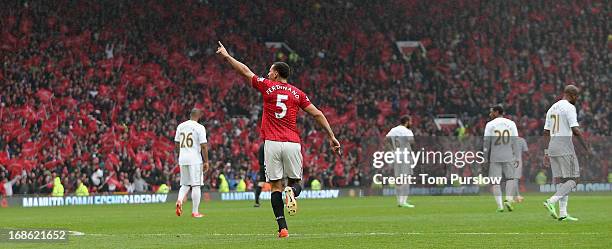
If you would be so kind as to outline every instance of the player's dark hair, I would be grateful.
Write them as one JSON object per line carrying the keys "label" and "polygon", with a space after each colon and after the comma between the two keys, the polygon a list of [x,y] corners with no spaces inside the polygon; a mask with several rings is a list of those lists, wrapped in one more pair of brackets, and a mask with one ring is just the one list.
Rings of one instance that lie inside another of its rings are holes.
{"label": "player's dark hair", "polygon": [[504,110],[502,106],[500,105],[496,105],[492,107],[491,107],[493,111],[495,111],[499,113],[501,115],[505,114],[504,113]]}
{"label": "player's dark hair", "polygon": [[291,73],[291,70],[288,64],[284,62],[277,62],[273,63],[273,65],[274,70],[276,70],[281,78],[286,79],[288,79]]}
{"label": "player's dark hair", "polygon": [[401,116],[400,120],[401,124],[404,124],[410,120],[410,116],[408,115],[405,115]]}

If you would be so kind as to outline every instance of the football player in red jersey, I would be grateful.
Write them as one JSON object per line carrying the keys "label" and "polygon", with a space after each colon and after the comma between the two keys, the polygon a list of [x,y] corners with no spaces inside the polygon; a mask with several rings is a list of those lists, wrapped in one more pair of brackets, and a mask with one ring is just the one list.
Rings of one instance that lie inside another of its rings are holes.
{"label": "football player in red jersey", "polygon": [[[297,114],[300,108],[311,115],[322,128],[326,131],[331,149],[336,153],[340,154],[340,144],[336,138],[324,114],[313,105],[305,94],[299,89],[287,82],[290,75],[290,66],[283,62],[275,62],[270,68],[266,78],[256,76],[248,67],[231,56],[220,41],[217,52],[239,73],[250,81],[253,87],[263,95],[263,109],[261,129],[261,135],[264,140],[264,159],[266,178],[272,184],[271,203],[278,225],[278,237],[288,237],[287,226],[284,215],[284,208],[281,191],[285,192],[285,203],[290,215],[294,215],[297,210],[297,203],[295,199],[301,193],[302,164],[301,141],[296,122]],[[289,185],[283,188],[283,180],[286,176]]]}

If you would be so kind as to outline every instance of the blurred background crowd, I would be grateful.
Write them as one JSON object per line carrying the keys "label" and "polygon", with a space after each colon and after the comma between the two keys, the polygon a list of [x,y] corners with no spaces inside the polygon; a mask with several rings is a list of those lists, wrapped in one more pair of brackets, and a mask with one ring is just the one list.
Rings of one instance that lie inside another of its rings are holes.
{"label": "blurred background crowd", "polygon": [[[365,147],[383,137],[389,129],[397,125],[400,115],[411,114],[415,136],[457,136],[456,129],[438,129],[432,119],[438,114],[457,114],[465,126],[460,136],[480,136],[488,119],[488,106],[503,102],[510,118],[516,121],[521,136],[538,136],[542,132],[545,111],[558,99],[564,86],[573,82],[583,90],[577,105],[581,127],[589,138],[610,136],[612,34],[611,29],[612,1],[431,1],[409,0],[373,1],[247,1],[232,5],[222,1],[60,1],[3,1],[0,5],[0,167],[0,192],[7,194],[7,187],[14,194],[51,193],[54,179],[59,177],[67,193],[73,193],[81,182],[92,192],[155,192],[163,183],[177,190],[179,176],[172,138],[177,125],[188,118],[188,111],[195,106],[205,109],[203,123],[207,129],[212,167],[206,176],[206,188],[217,190],[221,173],[233,190],[242,180],[250,190],[259,167],[256,154],[261,141],[258,134],[261,112],[261,96],[214,54],[217,40],[222,40],[231,53],[263,77],[273,61],[286,61],[294,68],[290,81],[305,92],[313,103],[325,113],[343,146],[343,157],[335,157],[330,153],[323,133],[310,118],[300,115],[297,125],[302,133],[305,184],[316,178],[326,187],[370,186],[371,165]],[[540,167],[536,152],[525,159],[525,180],[531,183]],[[609,159],[601,156],[591,180],[607,180]],[[395,41],[419,41],[423,48],[408,54],[398,51]],[[265,42],[284,42],[288,47],[268,47]]]}

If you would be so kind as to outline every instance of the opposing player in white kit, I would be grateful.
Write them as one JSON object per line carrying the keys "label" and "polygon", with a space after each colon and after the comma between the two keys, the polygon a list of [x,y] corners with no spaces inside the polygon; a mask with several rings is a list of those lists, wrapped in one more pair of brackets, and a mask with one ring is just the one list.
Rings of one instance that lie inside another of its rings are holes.
{"label": "opposing player in white kit", "polygon": [[506,199],[502,204],[502,195],[501,186],[498,184],[492,186],[493,192],[497,205],[497,212],[504,212],[504,205],[509,211],[513,211],[513,207],[516,178],[515,170],[518,166],[517,158],[517,154],[520,153],[516,140],[518,133],[516,125],[513,121],[503,117],[504,111],[502,106],[497,106],[491,107],[489,115],[492,120],[486,124],[484,134],[484,149],[485,155],[489,160],[489,177],[504,177],[506,185]]}
{"label": "opposing player in white kit", "polygon": [[[573,85],[567,85],[564,90],[564,98],[553,104],[546,114],[546,120],[544,128],[544,137],[548,140],[548,149],[545,149],[545,153],[544,166],[550,165],[552,169],[553,178],[560,179],[562,183],[557,189],[556,193],[544,202],[544,206],[549,212],[552,217],[561,221],[577,221],[578,219],[571,216],[567,213],[568,196],[571,191],[576,185],[577,179],[580,175],[578,162],[571,136],[575,135],[586,151],[590,152],[589,146],[584,140],[577,121],[577,114],[575,105],[579,91],[577,87]],[[559,201],[559,214],[557,214],[555,204]]]}
{"label": "opposing player in white kit", "polygon": [[193,203],[192,212],[192,217],[199,218],[204,217],[198,210],[201,197],[201,191],[200,186],[203,185],[203,173],[208,170],[209,166],[207,141],[206,136],[206,128],[197,122],[202,116],[202,111],[195,108],[191,110],[190,119],[178,125],[175,135],[175,142],[177,150],[179,150],[180,179],[180,188],[177,202],[176,203],[176,212],[177,216],[181,216],[183,203],[186,199],[188,191],[191,189],[191,195]]}
{"label": "opposing player in white kit", "polygon": [[524,199],[520,194],[520,180],[522,176],[523,167],[522,154],[528,152],[528,146],[525,139],[522,137],[518,137],[517,140],[519,151],[517,160],[518,162],[518,166],[516,170],[515,171],[516,182],[515,187],[515,201],[521,203]]}
{"label": "opposing player in white kit", "polygon": [[[400,119],[401,124],[391,129],[386,136],[386,151],[395,151],[398,149],[402,151],[406,150],[411,151],[411,146],[414,142],[414,133],[409,129],[411,126],[411,120],[410,116],[402,116]],[[406,183],[407,184],[396,184],[396,192],[398,207],[414,208],[415,206],[408,202],[409,189],[410,185]],[[404,177],[413,174],[413,169],[411,166],[412,162],[408,161],[409,162],[394,163],[394,171],[395,177]]]}

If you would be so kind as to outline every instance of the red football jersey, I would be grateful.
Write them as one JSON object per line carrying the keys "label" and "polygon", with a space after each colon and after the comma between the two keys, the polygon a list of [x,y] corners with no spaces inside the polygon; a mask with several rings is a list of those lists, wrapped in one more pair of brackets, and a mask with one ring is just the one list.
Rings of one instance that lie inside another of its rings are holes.
{"label": "red football jersey", "polygon": [[311,103],[307,96],[299,89],[287,83],[272,81],[263,77],[253,76],[251,80],[252,86],[258,90],[263,96],[263,109],[261,129],[262,139],[281,142],[291,142],[300,143],[301,139],[296,125],[297,114],[300,108],[303,109],[310,105]]}

